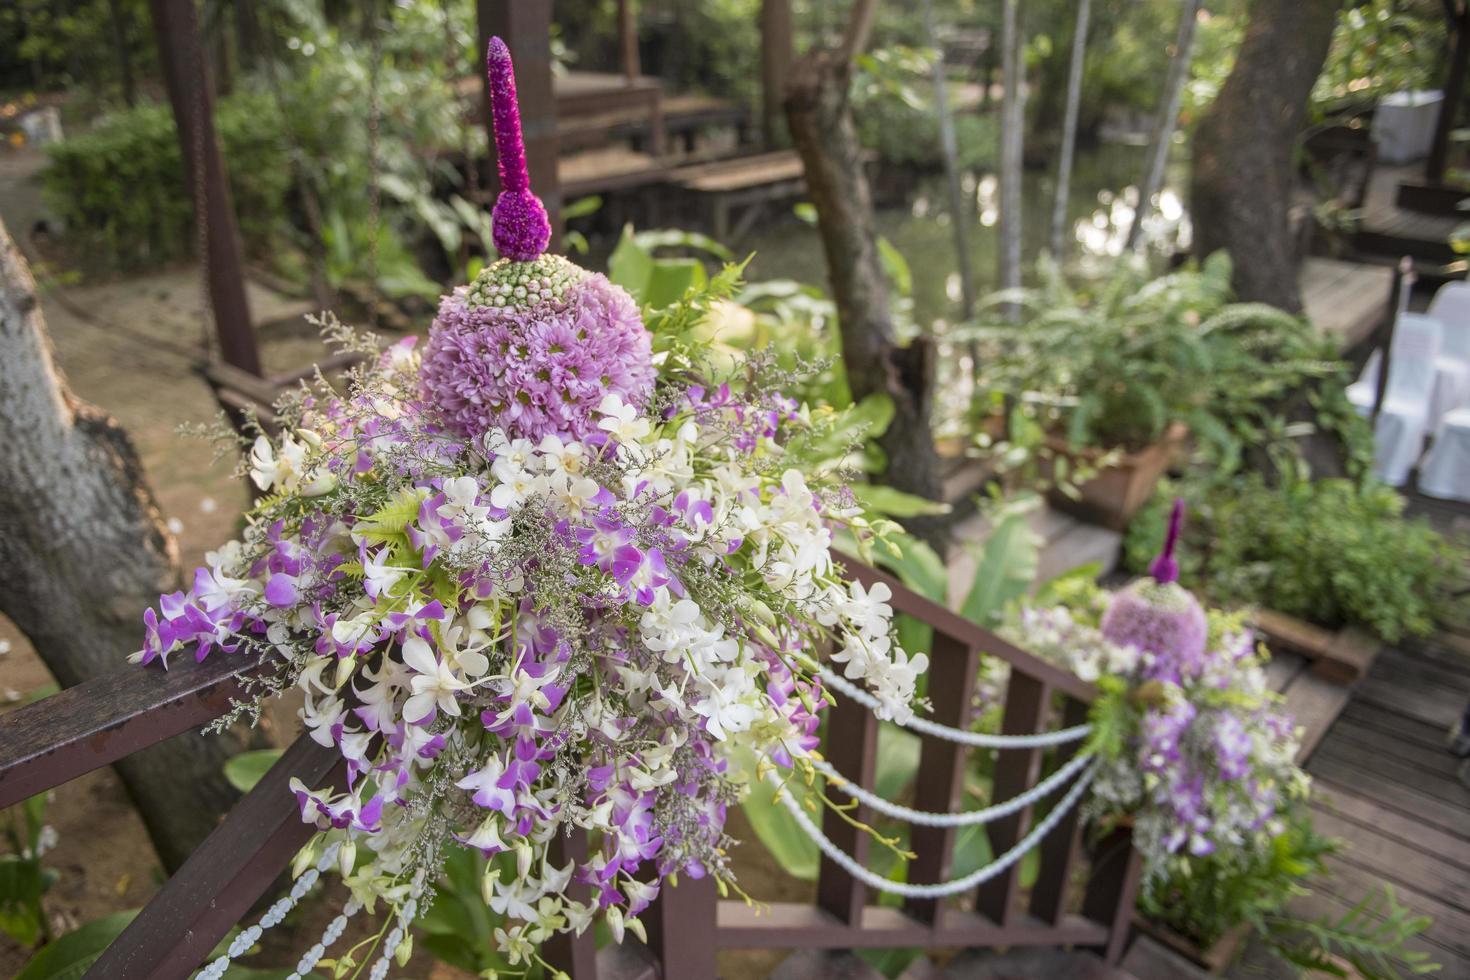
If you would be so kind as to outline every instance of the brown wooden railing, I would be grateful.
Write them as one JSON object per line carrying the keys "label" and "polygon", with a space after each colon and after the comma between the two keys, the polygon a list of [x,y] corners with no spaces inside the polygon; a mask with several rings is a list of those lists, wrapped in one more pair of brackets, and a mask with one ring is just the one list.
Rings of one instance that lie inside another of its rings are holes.
{"label": "brown wooden railing", "polygon": [[[715,977],[718,949],[804,948],[1077,946],[1095,949],[1114,963],[1123,953],[1139,880],[1139,861],[1126,828],[1082,851],[1082,826],[1075,809],[1041,842],[1038,878],[1024,895],[1017,865],[986,882],[963,902],[910,901],[902,908],[869,904],[866,887],[826,857],[821,863],[815,902],[749,907],[742,901],[718,900],[712,881],[682,879],[643,914],[650,941],[597,950],[592,932],[551,942],[544,955],[577,980],[697,980]],[[287,784],[294,776],[315,787],[345,779],[340,753],[301,736],[165,885],[85,976],[113,980],[185,978],[265,893],[314,831],[300,820]],[[171,669],[126,667],[0,717],[0,809],[219,716],[238,690],[239,661],[218,654],[201,664],[177,657]],[[1084,722],[1095,688],[920,596],[883,573],[849,560],[848,572],[868,586],[883,581],[893,590],[892,607],[934,628],[928,686],[936,721],[962,728],[968,719],[980,657],[993,656],[1010,664],[1002,731],[1015,735]],[[866,709],[846,700],[829,711],[823,754],[836,769],[871,789],[876,762],[878,721]],[[914,806],[921,810],[952,811],[961,804],[967,748],[923,735]],[[1076,743],[1053,750],[1026,748],[1000,751],[994,767],[993,799],[1010,799],[1067,761]],[[936,882],[946,878],[953,855],[954,829],[915,827],[909,881]],[[998,855],[1019,841],[1034,823],[1030,808],[988,825],[992,851]],[[868,838],[830,812],[823,833],[861,861],[866,855]],[[586,839],[560,840],[561,860],[586,854]]]}

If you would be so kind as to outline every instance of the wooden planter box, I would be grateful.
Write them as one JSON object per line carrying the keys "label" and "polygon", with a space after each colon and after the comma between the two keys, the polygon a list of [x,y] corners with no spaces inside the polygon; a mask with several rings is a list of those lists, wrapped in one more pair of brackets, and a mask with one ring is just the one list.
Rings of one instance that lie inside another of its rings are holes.
{"label": "wooden planter box", "polygon": [[1134,924],[1142,932],[1212,975],[1222,975],[1238,956],[1250,934],[1249,926],[1243,922],[1229,930],[1212,946],[1202,949],[1194,941],[1182,936],[1166,926],[1155,922],[1141,915],[1136,915]]}
{"label": "wooden planter box", "polygon": [[[1188,434],[1188,427],[1178,421],[1170,426],[1163,439],[1142,449],[1126,454],[1115,464],[1100,471],[1097,476],[1078,487],[1080,498],[1074,499],[1055,490],[1049,496],[1053,506],[1085,520],[1115,530],[1123,530],[1137,511],[1150,499],[1160,479],[1182,446]],[[1103,452],[1093,448],[1075,449],[1060,437],[1048,437],[1047,446],[1056,454],[1073,460],[1092,461],[1102,456]]]}
{"label": "wooden planter box", "polygon": [[1298,654],[1310,661],[1312,674],[1341,685],[1354,684],[1369,672],[1382,646],[1376,637],[1356,627],[1349,626],[1336,632],[1284,614],[1268,610],[1255,610],[1249,619],[1272,650],[1287,650]]}

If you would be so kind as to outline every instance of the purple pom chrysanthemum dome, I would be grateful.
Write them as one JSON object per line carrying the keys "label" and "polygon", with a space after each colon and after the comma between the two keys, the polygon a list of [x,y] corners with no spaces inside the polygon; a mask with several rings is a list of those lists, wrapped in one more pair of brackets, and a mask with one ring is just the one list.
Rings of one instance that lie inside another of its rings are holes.
{"label": "purple pom chrysanthemum dome", "polygon": [[544,254],[551,232],[545,209],[529,188],[510,53],[499,38],[492,38],[486,56],[502,191],[492,212],[494,244],[502,257],[484,269],[472,282],[443,297],[423,355],[420,384],[425,401],[437,408],[447,429],[475,440],[497,427],[513,436],[538,440],[547,434],[578,440],[597,430],[596,410],[607,394],[617,394],[625,403],[641,407],[650,395],[654,379],[650,338],[633,297],[601,275],[583,270],[563,257]]}
{"label": "purple pom chrysanthemum dome", "polygon": [[1178,566],[1174,554],[1183,520],[1184,501],[1175,499],[1164,548],[1151,564],[1149,577],[1141,578],[1115,594],[1099,625],[1104,637],[1113,643],[1132,646],[1151,656],[1152,662],[1146,671],[1148,678],[1175,681],[1198,674],[1204,668],[1208,631],[1206,614],[1195,596],[1178,584]]}

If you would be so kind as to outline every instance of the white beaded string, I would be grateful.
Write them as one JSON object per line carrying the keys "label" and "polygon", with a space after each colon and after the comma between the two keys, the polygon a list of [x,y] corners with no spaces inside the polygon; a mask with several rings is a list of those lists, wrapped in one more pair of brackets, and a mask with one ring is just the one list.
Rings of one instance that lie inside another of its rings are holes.
{"label": "white beaded string", "polygon": [[[910,898],[941,898],[964,892],[996,876],[1018,861],[1050,832],[1067,812],[1076,805],[1093,778],[1096,768],[1089,766],[1066,795],[1040,823],[1018,843],[992,862],[961,878],[939,884],[914,884],[896,882],[876,874],[859,863],[825,836],[791,794],[783,791],[780,795],[783,803],[799,824],[825,854],[855,878],[874,889]],[[769,772],[766,777],[775,783],[776,777]]]}
{"label": "white beaded string", "polygon": [[[340,851],[340,843],[333,843],[327,847],[316,866],[305,871],[293,884],[288,894],[271,905],[257,923],[241,931],[231,943],[225,954],[217,958],[199,971],[194,980],[222,980],[232,961],[242,956],[258,942],[264,931],[280,924],[286,916],[305,896],[315,884],[322,873],[335,865]],[[316,958],[303,968],[300,963],[289,980],[299,980],[314,967],[323,954],[326,947],[339,938],[346,925],[346,920],[360,909],[361,905],[354,900],[349,902],[323,933],[322,941],[312,948],[316,953]]]}
{"label": "white beaded string", "polygon": [[1045,798],[1074,776],[1091,761],[1092,756],[1084,754],[1075,757],[1029,790],[1009,800],[977,810],[957,813],[940,813],[922,811],[888,801],[846,778],[824,760],[814,758],[810,760],[815,768],[830,780],[833,786],[853,799],[885,815],[922,826],[947,827],[982,825],[1012,814]]}
{"label": "white beaded string", "polygon": [[381,954],[370,971],[368,980],[384,980],[391,966],[394,953],[402,942],[417,913],[419,900],[423,890],[422,880],[415,883],[408,900],[398,911],[397,921],[383,943]]}
{"label": "white beaded string", "polygon": [[[910,730],[960,744],[984,748],[1027,748],[1048,747],[1065,744],[1085,738],[1093,729],[1089,723],[1045,733],[1016,735],[978,733],[950,727],[916,717],[905,722],[896,723]],[[870,710],[880,707],[880,702],[870,694],[824,666],[817,672],[823,683]]]}

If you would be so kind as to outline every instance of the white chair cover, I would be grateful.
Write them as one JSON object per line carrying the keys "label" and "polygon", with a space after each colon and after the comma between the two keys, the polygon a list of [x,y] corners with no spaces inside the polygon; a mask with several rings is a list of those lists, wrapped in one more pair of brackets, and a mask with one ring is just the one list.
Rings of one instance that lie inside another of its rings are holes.
{"label": "white chair cover", "polygon": [[1470,282],[1453,282],[1440,287],[1430,305],[1427,314],[1440,322],[1443,328],[1442,347],[1436,362],[1436,376],[1430,412],[1430,426],[1435,427],[1445,414],[1470,402]]}
{"label": "white chair cover", "polygon": [[[1429,419],[1429,412],[1443,330],[1438,321],[1424,315],[1406,313],[1399,317],[1395,327],[1387,388],[1375,427],[1375,475],[1392,486],[1402,486],[1421,453]],[[1362,389],[1348,391],[1355,407],[1365,417],[1372,414],[1373,390],[1369,386],[1364,400]]]}
{"label": "white chair cover", "polygon": [[1470,405],[1450,412],[1443,419],[1431,448],[1421,463],[1418,487],[1421,493],[1436,498],[1470,503]]}

